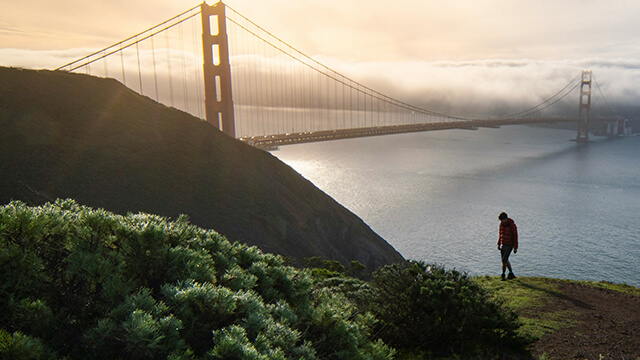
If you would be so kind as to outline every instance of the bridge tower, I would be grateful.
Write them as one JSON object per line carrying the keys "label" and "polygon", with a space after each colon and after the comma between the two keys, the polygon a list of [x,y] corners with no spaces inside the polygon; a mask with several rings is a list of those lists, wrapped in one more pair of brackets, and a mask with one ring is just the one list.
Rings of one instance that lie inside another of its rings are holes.
{"label": "bridge tower", "polygon": [[204,1],[201,6],[203,57],[205,100],[205,110],[206,120],[231,137],[235,137],[234,108],[232,96],[231,77],[229,58],[228,39],[226,27],[225,5],[221,1],[212,5],[208,5]]}
{"label": "bridge tower", "polygon": [[589,128],[590,118],[591,96],[591,89],[592,71],[588,70],[583,70],[582,75],[580,93],[579,109],[578,130],[576,141],[587,143],[589,142]]}

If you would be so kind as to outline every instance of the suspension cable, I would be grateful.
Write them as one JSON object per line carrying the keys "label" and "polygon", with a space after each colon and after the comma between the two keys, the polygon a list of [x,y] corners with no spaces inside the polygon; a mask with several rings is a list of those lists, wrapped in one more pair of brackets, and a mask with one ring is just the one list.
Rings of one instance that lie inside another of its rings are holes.
{"label": "suspension cable", "polygon": [[[503,117],[503,119],[523,117],[525,115],[529,115],[540,111],[549,107],[550,106],[543,106],[548,102],[553,101],[550,105],[557,103],[561,99],[565,97],[578,86],[579,83],[575,82],[582,76],[579,74],[568,82],[567,85],[553,95],[537,105],[522,111]],[[558,96],[566,90],[572,84],[574,85],[571,89],[558,99],[554,101],[552,100]]]}
{"label": "suspension cable", "polygon": [[596,87],[602,98],[609,112],[613,114],[614,112],[614,110],[612,109],[603,93],[601,88],[595,76],[592,73],[593,80],[595,81],[596,85]]}
{"label": "suspension cable", "polygon": [[[54,69],[56,71],[73,65],[93,57],[101,53],[113,48],[120,46],[119,50],[112,51],[102,57],[108,56],[123,49],[133,45],[133,43],[128,45],[124,47],[122,45],[139,36],[164,25],[174,20],[179,18],[192,11],[200,7],[200,5],[198,5],[177,15],[159,24],[149,28],[126,39],[90,54],[82,58],[78,59]],[[199,11],[195,13],[177,23],[165,28],[150,35],[152,36],[158,33],[176,25],[189,19],[201,13]],[[72,68],[68,71],[72,71],[85,65],[79,65],[78,67]],[[96,59],[86,63],[87,64],[98,60],[102,58],[101,56]],[[144,40],[150,36],[135,41],[137,42]]]}

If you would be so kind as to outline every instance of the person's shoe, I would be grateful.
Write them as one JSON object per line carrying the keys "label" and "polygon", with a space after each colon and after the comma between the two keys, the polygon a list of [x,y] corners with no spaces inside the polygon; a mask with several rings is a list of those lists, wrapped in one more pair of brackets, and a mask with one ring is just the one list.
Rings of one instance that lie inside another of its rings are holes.
{"label": "person's shoe", "polygon": [[514,279],[517,277],[512,273],[514,272],[511,272],[509,273],[507,278],[510,279]]}
{"label": "person's shoe", "polygon": [[505,281],[505,275],[504,272],[501,276],[501,281]]}

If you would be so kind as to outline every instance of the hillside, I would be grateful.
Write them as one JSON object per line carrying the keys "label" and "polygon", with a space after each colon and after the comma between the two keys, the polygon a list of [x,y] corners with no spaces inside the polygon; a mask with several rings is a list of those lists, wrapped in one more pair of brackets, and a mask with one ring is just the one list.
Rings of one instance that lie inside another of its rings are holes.
{"label": "hillside", "polygon": [[174,218],[185,213],[193,224],[218,231],[230,240],[257,246],[264,251],[298,259],[316,256],[348,264],[350,260],[359,260],[371,271],[381,265],[404,260],[401,255],[358,218],[289,167],[268,153],[248,146],[223,134],[211,125],[183,112],[159,104],[128,89],[115,80],[58,72],[0,68],[0,204],[19,199],[35,206],[59,198],[72,198],[83,204],[123,214],[130,212],[146,212]]}

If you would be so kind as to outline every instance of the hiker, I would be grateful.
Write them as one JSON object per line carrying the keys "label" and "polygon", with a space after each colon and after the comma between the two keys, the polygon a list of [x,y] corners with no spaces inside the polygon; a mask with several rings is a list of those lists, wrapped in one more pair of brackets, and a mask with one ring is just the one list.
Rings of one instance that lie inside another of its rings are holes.
{"label": "hiker", "polygon": [[505,281],[505,271],[508,267],[509,273],[507,279],[514,279],[515,277],[509,259],[512,249],[514,254],[517,253],[518,245],[518,236],[516,224],[504,211],[498,217],[501,222],[499,228],[499,237],[497,245],[501,253],[502,265],[501,281]]}

